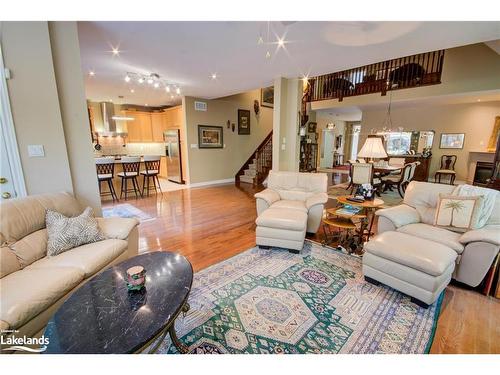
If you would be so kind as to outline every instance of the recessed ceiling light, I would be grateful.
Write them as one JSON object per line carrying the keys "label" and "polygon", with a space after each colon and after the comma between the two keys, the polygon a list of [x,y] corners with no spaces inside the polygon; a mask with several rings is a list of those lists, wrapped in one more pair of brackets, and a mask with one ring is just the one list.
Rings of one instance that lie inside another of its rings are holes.
{"label": "recessed ceiling light", "polygon": [[159,88],[159,83],[157,82],[154,83],[154,88]]}
{"label": "recessed ceiling light", "polygon": [[174,97],[174,95],[171,95],[170,98],[173,99]]}
{"label": "recessed ceiling light", "polygon": [[92,70],[89,71],[89,76],[93,76],[91,77],[95,76],[95,72]]}
{"label": "recessed ceiling light", "polygon": [[165,88],[166,92],[170,92],[170,86],[166,86]]}
{"label": "recessed ceiling light", "polygon": [[145,106],[149,106],[147,102],[145,105]]}
{"label": "recessed ceiling light", "polygon": [[148,84],[152,84],[153,83],[153,79],[152,78],[148,78],[147,81]]}
{"label": "recessed ceiling light", "polygon": [[119,51],[117,47],[113,47],[112,50],[113,57],[114,56],[119,56],[120,51]]}
{"label": "recessed ceiling light", "polygon": [[108,100],[111,102],[113,102],[113,100],[111,99]]}
{"label": "recessed ceiling light", "polygon": [[270,52],[268,50],[266,53],[266,59],[269,59],[271,56]]}
{"label": "recessed ceiling light", "polygon": [[477,99],[477,102],[480,102],[481,100],[482,99]]}
{"label": "recessed ceiling light", "polygon": [[140,84],[144,83],[144,80],[141,76],[138,80],[139,85]]}
{"label": "recessed ceiling light", "polygon": [[129,75],[127,74],[124,79],[126,83],[130,82],[131,79]]}
{"label": "recessed ceiling light", "polygon": [[133,93],[136,91],[133,89],[131,89],[130,92]]}
{"label": "recessed ceiling light", "polygon": [[259,40],[257,40],[257,44],[264,44],[264,38],[263,40],[261,36],[259,36]]}
{"label": "recessed ceiling light", "polygon": [[211,75],[211,77],[213,80],[217,79],[217,75],[218,74],[214,73]]}
{"label": "recessed ceiling light", "polygon": [[284,39],[282,38],[278,38],[278,42],[277,42],[279,47],[283,47],[285,43]]}
{"label": "recessed ceiling light", "polygon": [[176,94],[180,95],[178,94],[182,93],[180,92],[180,88],[176,88]]}

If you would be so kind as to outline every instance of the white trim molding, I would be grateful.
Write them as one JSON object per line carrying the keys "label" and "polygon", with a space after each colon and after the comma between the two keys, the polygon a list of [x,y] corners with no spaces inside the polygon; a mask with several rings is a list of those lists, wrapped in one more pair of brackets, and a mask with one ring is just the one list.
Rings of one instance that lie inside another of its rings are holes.
{"label": "white trim molding", "polygon": [[218,180],[216,180],[201,182],[189,184],[188,187],[191,188],[201,187],[214,185],[227,184],[236,182],[234,176],[233,178]]}
{"label": "white trim molding", "polygon": [[1,134],[4,139],[7,151],[7,155],[11,171],[14,188],[16,192],[16,197],[23,197],[27,196],[26,186],[16,137],[14,123],[11,110],[8,92],[6,70],[4,66],[2,48],[0,43],[0,114]]}

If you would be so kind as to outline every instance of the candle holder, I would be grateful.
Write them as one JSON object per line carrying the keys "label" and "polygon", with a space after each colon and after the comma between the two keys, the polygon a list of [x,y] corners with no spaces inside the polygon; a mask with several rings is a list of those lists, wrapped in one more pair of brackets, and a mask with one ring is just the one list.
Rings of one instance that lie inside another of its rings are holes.
{"label": "candle holder", "polygon": [[142,266],[134,266],[126,270],[127,277],[126,280],[128,291],[136,291],[140,290],[144,287],[146,279],[145,275],[147,270]]}

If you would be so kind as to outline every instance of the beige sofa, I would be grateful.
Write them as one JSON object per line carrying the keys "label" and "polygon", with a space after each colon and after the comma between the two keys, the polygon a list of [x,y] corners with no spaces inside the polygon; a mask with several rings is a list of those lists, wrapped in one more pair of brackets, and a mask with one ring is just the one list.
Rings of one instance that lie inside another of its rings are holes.
{"label": "beige sofa", "polygon": [[271,171],[268,177],[267,189],[255,194],[257,214],[256,244],[263,247],[275,246],[300,251],[302,248],[306,232],[316,233],[321,222],[324,204],[328,201],[327,188],[327,175],[322,173],[304,173]]}
{"label": "beige sofa", "polygon": [[16,337],[25,335],[31,337],[39,335],[55,311],[75,290],[92,276],[110,266],[137,254],[138,250],[138,223],[137,219],[119,218],[97,218],[100,227],[107,239],[75,248],[53,257],[47,257],[47,233],[45,227],[45,212],[47,208],[57,211],[67,216],[77,216],[84,209],[72,195],[65,193],[37,195],[2,202],[0,206],[0,239],[1,243],[0,274],[0,327],[2,331],[17,330]]}
{"label": "beige sofa", "polygon": [[496,196],[494,208],[484,227],[462,233],[458,233],[433,225],[439,194],[451,194],[456,187],[449,185],[411,181],[406,191],[403,204],[377,211],[378,221],[377,235],[365,245],[365,255],[363,259],[363,267],[364,275],[404,292],[428,304],[433,303],[452,278],[458,281],[474,287],[481,283],[500,249],[500,192],[493,192]]}

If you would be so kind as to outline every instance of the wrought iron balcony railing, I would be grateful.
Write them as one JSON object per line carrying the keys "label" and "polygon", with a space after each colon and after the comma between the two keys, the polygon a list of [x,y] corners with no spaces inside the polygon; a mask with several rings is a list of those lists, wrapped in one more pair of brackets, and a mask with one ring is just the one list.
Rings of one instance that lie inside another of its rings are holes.
{"label": "wrought iron balcony railing", "polygon": [[341,101],[346,97],[377,93],[386,95],[387,91],[429,85],[440,84],[445,50],[438,50],[385,61],[325,75],[310,78],[306,96],[306,102],[333,99]]}

